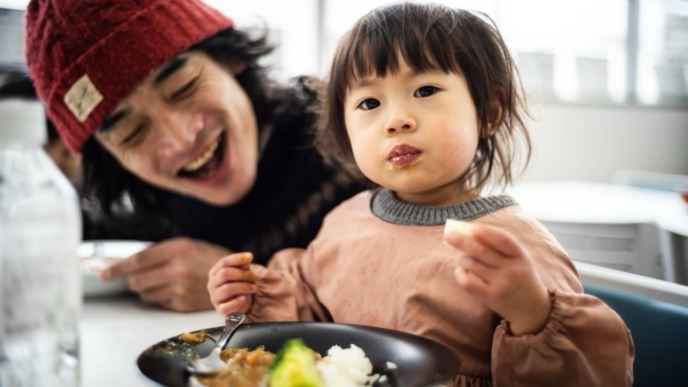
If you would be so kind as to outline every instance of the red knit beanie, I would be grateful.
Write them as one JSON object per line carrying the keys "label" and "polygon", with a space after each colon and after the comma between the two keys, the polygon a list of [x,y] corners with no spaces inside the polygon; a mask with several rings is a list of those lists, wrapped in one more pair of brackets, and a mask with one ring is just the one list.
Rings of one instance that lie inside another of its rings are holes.
{"label": "red knit beanie", "polygon": [[122,98],[128,95],[136,84],[144,80],[154,69],[199,41],[233,25],[231,20],[199,0],[31,0],[26,13],[26,58],[29,71],[39,96],[45,102],[47,112],[69,149],[77,153],[91,134],[101,125],[104,118],[111,113]]}

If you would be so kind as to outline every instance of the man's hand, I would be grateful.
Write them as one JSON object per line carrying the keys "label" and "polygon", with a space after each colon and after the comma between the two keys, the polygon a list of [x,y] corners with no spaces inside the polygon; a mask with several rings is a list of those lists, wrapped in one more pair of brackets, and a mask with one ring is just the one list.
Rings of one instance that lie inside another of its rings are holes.
{"label": "man's hand", "polygon": [[126,259],[111,265],[101,273],[101,280],[108,280],[123,276],[128,276],[128,285],[130,290],[139,294],[142,300],[170,309],[183,312],[189,312],[212,309],[212,305],[206,285],[211,267],[222,257],[228,255],[230,251],[222,247],[202,241],[185,238],[173,238],[159,243]]}

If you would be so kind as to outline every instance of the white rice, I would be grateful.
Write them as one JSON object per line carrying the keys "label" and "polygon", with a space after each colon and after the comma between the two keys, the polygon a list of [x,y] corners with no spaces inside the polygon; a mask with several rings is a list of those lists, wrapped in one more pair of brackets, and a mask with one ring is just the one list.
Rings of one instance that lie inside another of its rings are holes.
{"label": "white rice", "polygon": [[377,373],[372,375],[372,365],[362,349],[351,343],[351,348],[343,349],[336,345],[328,350],[328,355],[323,357],[322,361],[315,363],[326,387],[356,387],[367,386],[371,384],[380,377]]}

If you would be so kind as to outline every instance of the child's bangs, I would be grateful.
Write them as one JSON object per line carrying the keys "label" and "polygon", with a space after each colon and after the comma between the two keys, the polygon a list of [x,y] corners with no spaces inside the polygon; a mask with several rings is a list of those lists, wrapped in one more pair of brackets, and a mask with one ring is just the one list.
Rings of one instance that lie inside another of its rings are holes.
{"label": "child's bangs", "polygon": [[348,57],[344,61],[342,68],[345,73],[347,88],[360,79],[371,77],[383,77],[396,74],[400,67],[401,59],[416,73],[435,71],[461,73],[461,68],[456,55],[456,42],[452,37],[452,32],[440,25],[426,26],[413,23],[401,23],[400,20],[377,20],[388,26],[369,26],[352,32],[350,39],[352,45]]}

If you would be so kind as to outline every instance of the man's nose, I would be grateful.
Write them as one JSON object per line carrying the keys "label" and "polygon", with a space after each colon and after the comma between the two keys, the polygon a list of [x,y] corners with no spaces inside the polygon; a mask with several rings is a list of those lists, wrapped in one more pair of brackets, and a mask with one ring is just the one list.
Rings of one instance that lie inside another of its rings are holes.
{"label": "man's nose", "polygon": [[158,154],[164,158],[169,158],[179,153],[193,149],[199,134],[204,127],[203,115],[180,111],[163,112],[157,117],[158,125],[158,129],[155,134],[160,137]]}

